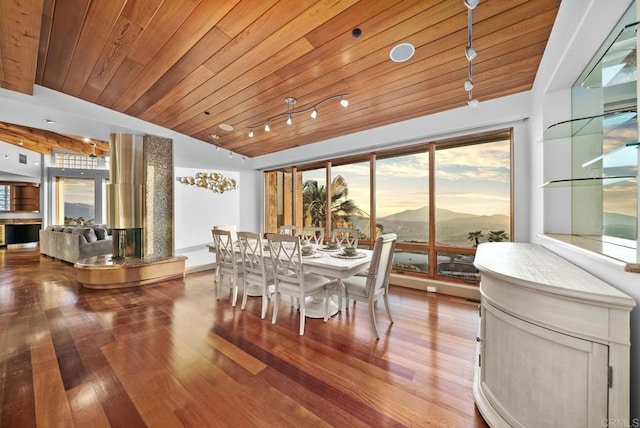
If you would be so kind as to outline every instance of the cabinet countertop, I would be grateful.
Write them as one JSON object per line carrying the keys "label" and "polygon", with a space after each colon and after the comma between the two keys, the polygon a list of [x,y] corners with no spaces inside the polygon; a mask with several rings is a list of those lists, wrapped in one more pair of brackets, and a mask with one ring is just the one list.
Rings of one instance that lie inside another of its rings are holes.
{"label": "cabinet countertop", "polygon": [[482,273],[504,278],[521,286],[534,289],[541,292],[574,299],[628,308],[629,310],[635,306],[634,300],[624,293],[537,244],[499,242],[501,243],[482,243],[478,247],[474,263],[475,267]]}

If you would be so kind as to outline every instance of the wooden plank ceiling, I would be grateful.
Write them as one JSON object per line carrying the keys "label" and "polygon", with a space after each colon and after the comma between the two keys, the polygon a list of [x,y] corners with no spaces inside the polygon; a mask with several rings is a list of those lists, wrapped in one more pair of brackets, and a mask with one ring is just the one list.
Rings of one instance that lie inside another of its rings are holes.
{"label": "wooden plank ceiling", "polygon": [[[0,2],[0,82],[3,88],[30,94],[34,83],[149,121],[248,157],[257,156],[466,105],[467,95],[463,87],[469,69],[464,53],[467,42],[467,9],[461,0],[113,0],[26,0],[19,2]],[[473,63],[473,96],[481,101],[530,90],[561,0],[481,0],[473,13],[473,45],[478,54]],[[390,48],[405,41],[415,45],[415,56],[400,64],[389,60]],[[348,92],[349,107],[342,108],[337,97],[318,105],[318,118],[312,119],[308,114],[321,99]],[[287,126],[287,96],[296,97],[295,110],[308,110],[293,115],[293,125]],[[351,35],[354,28],[362,30],[359,38]],[[262,128],[272,116],[269,133]],[[222,124],[232,125],[233,131],[220,128]]]}

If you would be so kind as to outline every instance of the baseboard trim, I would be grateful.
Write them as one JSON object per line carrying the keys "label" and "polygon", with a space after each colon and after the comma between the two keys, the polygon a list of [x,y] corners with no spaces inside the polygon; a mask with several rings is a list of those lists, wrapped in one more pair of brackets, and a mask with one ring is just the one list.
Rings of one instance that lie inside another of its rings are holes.
{"label": "baseboard trim", "polygon": [[478,286],[468,285],[415,277],[399,274],[392,273],[390,276],[390,285],[393,285],[420,290],[427,292],[432,290],[431,287],[435,287],[438,293],[459,297],[472,300],[480,300],[480,292]]}

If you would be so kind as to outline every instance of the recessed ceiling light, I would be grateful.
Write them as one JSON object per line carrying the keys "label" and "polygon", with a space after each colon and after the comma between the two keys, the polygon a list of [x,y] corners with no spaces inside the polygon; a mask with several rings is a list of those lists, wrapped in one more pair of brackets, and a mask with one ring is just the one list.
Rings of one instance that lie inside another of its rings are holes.
{"label": "recessed ceiling light", "polygon": [[413,56],[415,52],[415,48],[412,44],[408,43],[400,43],[392,48],[389,55],[391,60],[394,62],[404,62],[408,60]]}
{"label": "recessed ceiling light", "polygon": [[85,143],[89,143],[90,142],[90,138],[86,137],[84,137],[83,140]]}
{"label": "recessed ceiling light", "polygon": [[219,125],[219,126],[222,130],[229,131],[233,131],[234,129],[234,127],[228,124],[223,124],[225,123]]}

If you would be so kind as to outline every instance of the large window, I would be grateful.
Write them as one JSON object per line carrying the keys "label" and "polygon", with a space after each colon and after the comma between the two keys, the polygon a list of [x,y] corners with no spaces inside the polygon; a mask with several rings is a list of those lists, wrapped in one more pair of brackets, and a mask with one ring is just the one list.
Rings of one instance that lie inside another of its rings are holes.
{"label": "large window", "polygon": [[439,246],[470,247],[476,245],[476,240],[508,240],[510,229],[510,139],[486,143],[448,147],[437,147],[435,155],[435,213],[436,241]]}
{"label": "large window", "polygon": [[[359,246],[371,246],[376,236],[383,233],[396,233],[398,237],[393,267],[396,272],[458,282],[478,283],[479,277],[473,265],[475,249],[480,242],[510,240],[512,236],[511,199],[511,131],[507,130],[362,155],[292,168],[286,171],[270,171],[265,173],[265,230],[277,230],[274,226],[289,222],[299,226],[356,227],[360,230]],[[297,214],[286,217],[288,212]]]}
{"label": "large window", "polygon": [[93,179],[83,179],[58,177],[56,189],[58,210],[56,224],[75,225],[94,224],[96,219],[95,204],[95,185]]}

